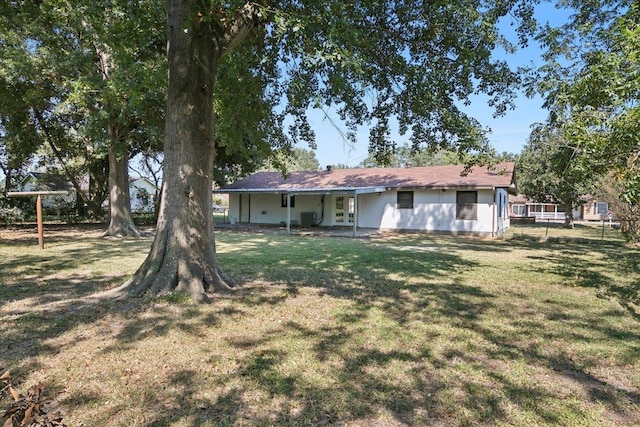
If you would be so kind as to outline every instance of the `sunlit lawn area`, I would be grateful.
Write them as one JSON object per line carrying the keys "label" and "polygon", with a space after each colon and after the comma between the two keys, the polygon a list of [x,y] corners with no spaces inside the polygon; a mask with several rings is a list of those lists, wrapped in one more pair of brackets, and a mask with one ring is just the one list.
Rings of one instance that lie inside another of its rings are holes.
{"label": "sunlit lawn area", "polygon": [[70,426],[108,426],[327,425],[516,425],[615,426],[640,424],[640,249],[625,246],[618,230],[583,224],[572,230],[544,225],[513,227],[504,240],[405,233],[363,238],[288,236],[276,233],[219,231],[216,235],[220,262],[239,285],[235,293],[213,297],[211,304],[195,305],[179,294],[157,300],[97,301],[86,297],[125,281],[143,261],[152,240],[109,240],[99,238],[99,229],[85,228],[48,230],[45,251],[39,250],[32,230],[0,229],[0,365],[10,369],[20,390],[42,380]]}

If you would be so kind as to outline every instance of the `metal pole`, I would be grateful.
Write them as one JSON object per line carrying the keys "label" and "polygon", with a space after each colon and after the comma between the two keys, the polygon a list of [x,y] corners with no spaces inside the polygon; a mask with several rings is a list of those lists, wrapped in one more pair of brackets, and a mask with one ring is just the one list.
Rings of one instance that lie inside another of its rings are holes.
{"label": "metal pole", "polygon": [[44,249],[43,223],[42,212],[42,205],[41,196],[39,193],[36,198],[36,217],[37,221],[38,237],[39,245],[40,249]]}
{"label": "metal pole", "polygon": [[545,237],[549,237],[548,236],[549,225],[550,219],[547,219],[547,223],[546,228]]}

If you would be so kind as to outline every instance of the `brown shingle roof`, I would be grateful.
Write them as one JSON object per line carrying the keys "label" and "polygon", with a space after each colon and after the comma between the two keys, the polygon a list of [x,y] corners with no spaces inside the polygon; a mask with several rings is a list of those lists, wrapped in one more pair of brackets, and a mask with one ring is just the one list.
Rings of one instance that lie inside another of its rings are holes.
{"label": "brown shingle roof", "polygon": [[477,167],[465,177],[460,175],[463,170],[462,166],[456,165],[402,168],[376,168],[336,169],[324,171],[293,172],[285,180],[280,172],[259,172],[239,181],[221,188],[217,192],[224,193],[228,192],[273,191],[278,192],[350,189],[370,188],[374,187],[395,188],[491,188],[495,187],[510,188],[511,184],[515,184],[513,173],[515,163],[509,162],[500,164],[491,170],[484,168]]}

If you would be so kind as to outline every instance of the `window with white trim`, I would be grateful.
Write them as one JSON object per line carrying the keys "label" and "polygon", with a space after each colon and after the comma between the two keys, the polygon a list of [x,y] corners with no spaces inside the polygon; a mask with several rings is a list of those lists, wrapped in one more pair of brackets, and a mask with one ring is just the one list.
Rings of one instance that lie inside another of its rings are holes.
{"label": "window with white trim", "polygon": [[601,216],[605,216],[607,215],[609,210],[607,202],[596,202],[595,206],[596,212],[596,214]]}
{"label": "window with white trim", "polygon": [[515,204],[513,205],[512,206],[512,211],[513,215],[518,216],[524,216],[525,214],[525,205],[521,204]]}

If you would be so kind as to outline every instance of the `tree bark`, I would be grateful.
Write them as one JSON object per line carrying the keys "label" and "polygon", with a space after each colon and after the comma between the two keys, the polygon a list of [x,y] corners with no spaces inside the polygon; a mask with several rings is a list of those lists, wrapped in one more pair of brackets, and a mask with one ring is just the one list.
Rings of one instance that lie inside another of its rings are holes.
{"label": "tree bark", "polygon": [[568,208],[565,208],[565,218],[563,226],[564,228],[568,228],[570,229],[574,228],[573,208],[574,204],[567,204]]}
{"label": "tree bark", "polygon": [[213,137],[213,93],[218,63],[231,43],[228,32],[210,20],[200,22],[189,15],[193,9],[188,0],[168,0],[169,36],[169,79],[165,129],[165,158],[160,208],[155,239],[147,258],[132,278],[115,292],[121,295],[157,295],[177,291],[188,292],[194,301],[206,301],[208,292],[232,289],[227,278],[221,271],[216,254],[213,230],[212,201],[212,176],[215,153]]}
{"label": "tree bark", "polygon": [[[114,142],[112,142],[108,150],[109,172],[109,212],[110,222],[108,227],[103,236],[126,237],[140,237],[143,233],[135,226],[131,212],[128,170],[128,155],[118,153]],[[109,133],[113,140],[113,130],[110,128]]]}

